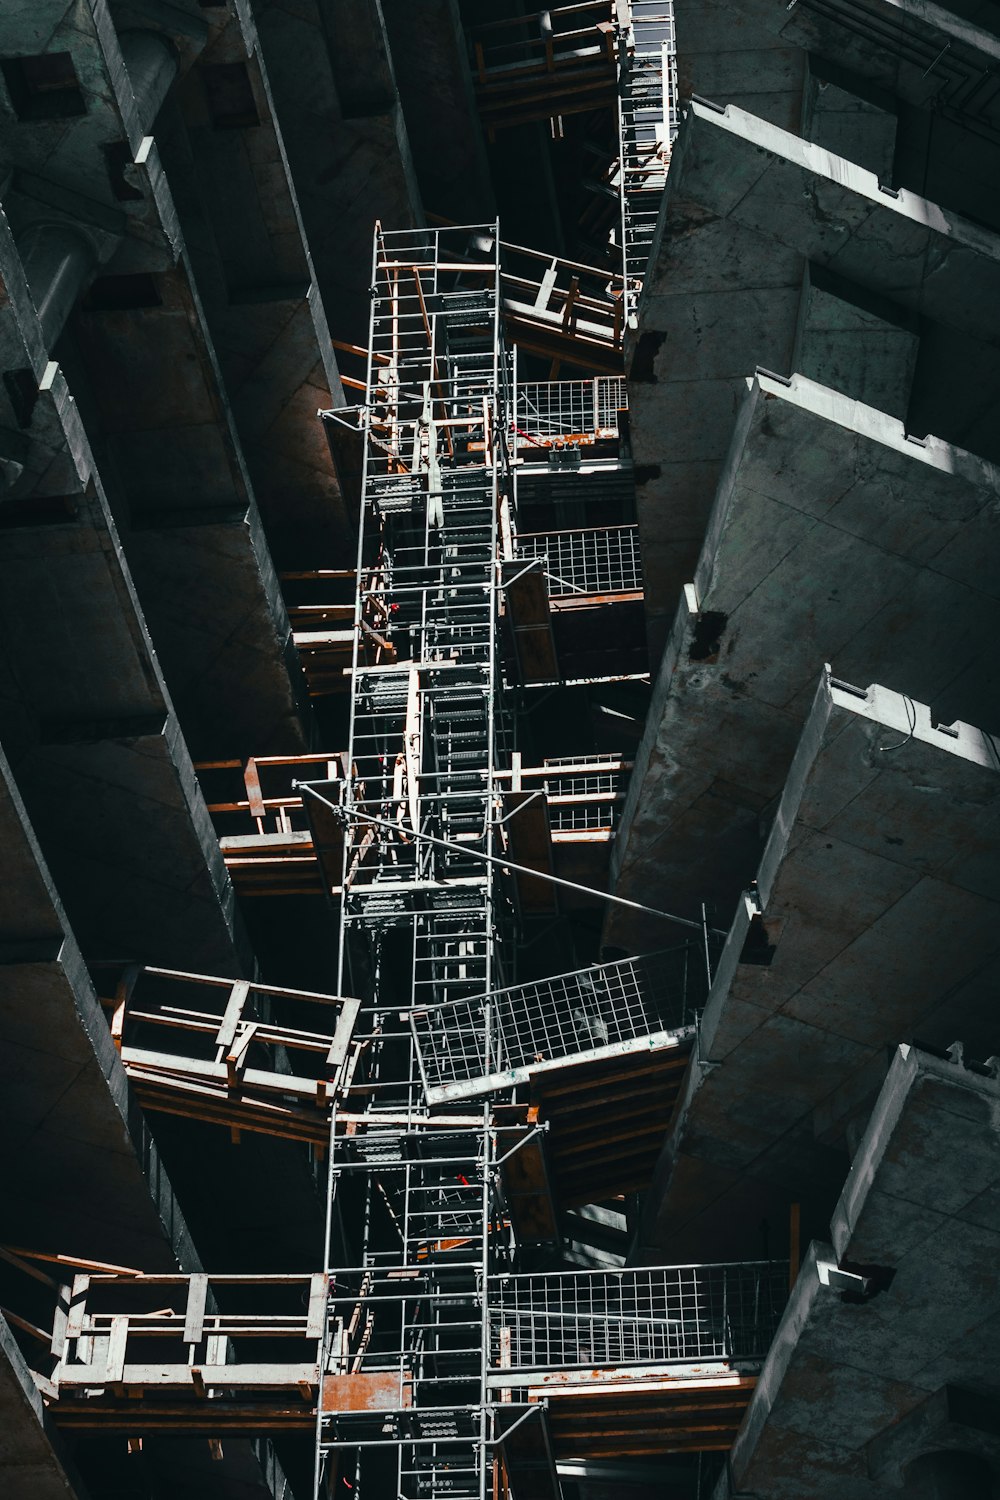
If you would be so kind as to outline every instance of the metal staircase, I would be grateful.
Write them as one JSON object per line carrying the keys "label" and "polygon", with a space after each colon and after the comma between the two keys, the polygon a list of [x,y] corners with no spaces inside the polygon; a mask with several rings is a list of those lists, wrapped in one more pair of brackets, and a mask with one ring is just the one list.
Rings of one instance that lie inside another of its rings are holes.
{"label": "metal staircase", "polygon": [[394,660],[372,667],[361,647],[365,594],[359,594],[348,759],[351,771],[342,802],[345,823],[341,968],[373,975],[372,1047],[357,1084],[367,1110],[350,1134],[332,1125],[331,1223],[340,1223],[357,1261],[345,1271],[340,1248],[330,1247],[331,1308],[317,1468],[321,1494],[349,1466],[357,1500],[393,1493],[403,1500],[483,1500],[494,1484],[487,1382],[488,1343],[486,1278],[501,1260],[498,1135],[485,1104],[457,1120],[430,1117],[407,1015],[416,1006],[483,997],[497,984],[497,940],[507,906],[493,867],[478,856],[494,851],[502,730],[498,650],[500,509],[511,507],[512,359],[502,337],[498,235],[473,229],[376,234],[368,386],[368,421],[358,575],[372,556],[382,559],[376,585]]}
{"label": "metal staircase", "polygon": [[670,149],[678,129],[674,18],[672,0],[633,0],[619,6],[619,188],[621,204],[621,239],[627,318],[633,319],[646,270],[669,163]]}

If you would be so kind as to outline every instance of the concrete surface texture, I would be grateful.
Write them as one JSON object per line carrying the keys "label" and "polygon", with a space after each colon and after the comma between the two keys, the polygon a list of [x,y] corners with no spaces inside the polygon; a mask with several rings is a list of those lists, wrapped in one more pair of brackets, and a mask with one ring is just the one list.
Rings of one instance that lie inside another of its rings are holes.
{"label": "concrete surface texture", "polygon": [[[637,506],[650,594],[649,627],[654,660],[658,660],[680,590],[691,577],[732,426],[732,409],[741,383],[757,366],[786,377],[800,368],[858,399],[878,399],[885,409],[904,414],[917,437],[929,432],[993,458],[996,409],[982,379],[997,368],[996,337],[980,313],[1000,292],[1000,241],[994,233],[905,189],[886,191],[874,173],[730,104],[723,110],[694,101],[689,104],[674,153],[642,304],[641,328],[630,351],[633,443],[637,472]],[[807,280],[812,266],[819,269],[825,308],[817,308],[816,275]]]}
{"label": "concrete surface texture", "polygon": [[[655,882],[666,909],[694,917],[698,900],[710,900],[724,921],[750,878],[824,660],[845,680],[865,684],[874,680],[929,702],[937,722],[961,716],[1000,729],[1000,697],[990,642],[997,613],[994,579],[983,575],[980,559],[995,547],[997,469],[979,458],[933,439],[915,443],[898,422],[799,376],[787,383],[762,373],[744,385],[690,597],[681,601],[660,669],[613,855],[615,888],[626,897]],[[608,940],[642,947],[656,940],[652,931],[618,909],[605,919]]]}
{"label": "concrete surface texture", "polygon": [[[995,1077],[905,1046],[898,1048],[858,1150],[832,1225],[832,1247],[816,1243],[805,1261],[732,1454],[732,1475],[740,1489],[774,1496],[870,1500],[889,1494],[954,1494],[955,1489],[921,1489],[909,1465],[923,1455],[943,1451],[990,1459],[996,1454],[998,1388],[988,1373],[1000,1309],[1000,1290],[990,1270],[997,1252],[995,1119],[1000,1095]],[[989,1471],[982,1462],[965,1468],[977,1480],[969,1495],[990,1495]],[[893,1430],[908,1438],[903,1456],[893,1441]]]}
{"label": "concrete surface texture", "polygon": [[792,765],[755,882],[734,920],[704,1013],[700,1040],[647,1202],[643,1239],[679,1259],[731,1235],[756,1202],[804,1199],[816,1213],[842,1179],[847,1156],[884,1073],[886,1048],[905,1035],[942,1047],[962,1038],[973,1056],[990,1055],[995,1034],[991,1000],[1000,962],[995,910],[998,741],[969,726],[936,727],[924,705],[877,687],[861,693],[823,677]]}

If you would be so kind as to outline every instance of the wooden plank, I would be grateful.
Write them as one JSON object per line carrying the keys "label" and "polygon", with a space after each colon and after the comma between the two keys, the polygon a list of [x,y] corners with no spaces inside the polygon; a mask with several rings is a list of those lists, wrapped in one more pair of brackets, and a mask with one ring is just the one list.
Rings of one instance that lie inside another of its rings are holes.
{"label": "wooden plank", "polygon": [[[292,1406],[283,1401],[241,1403],[227,1400],[214,1400],[197,1406],[193,1400],[146,1400],[141,1405],[141,1423],[145,1433],[161,1433],[185,1436],[223,1432],[242,1436],[279,1435],[294,1431],[310,1432],[315,1426],[315,1407],[308,1407],[298,1401]],[[60,1428],[73,1431],[134,1434],[137,1423],[137,1410],[135,1401],[116,1401],[107,1397],[76,1401],[60,1399],[51,1404],[49,1414]]]}
{"label": "wooden plank", "polygon": [[[206,1385],[226,1387],[235,1390],[280,1390],[297,1387],[301,1381],[310,1381],[314,1386],[318,1384],[318,1367],[315,1362],[287,1361],[285,1362],[249,1364],[205,1362],[197,1366]],[[169,1387],[190,1390],[192,1368],[185,1362],[176,1364],[119,1362],[116,1348],[114,1364],[109,1350],[108,1368],[116,1371],[114,1383],[125,1386],[153,1388],[161,1392]],[[64,1365],[58,1370],[59,1389],[82,1389],[111,1382],[111,1377],[103,1378],[103,1372],[91,1366]],[[118,1343],[128,1332],[128,1318],[112,1319],[112,1338],[115,1338],[115,1325],[122,1324],[124,1332],[118,1334]]]}
{"label": "wooden plank", "polygon": [[193,1345],[201,1342],[203,1335],[208,1286],[208,1276],[201,1272],[190,1275],[186,1307],[183,1339],[186,1344]]}
{"label": "wooden plank", "polygon": [[260,818],[265,817],[265,807],[257,763],[252,757],[247,763],[244,772],[244,782],[247,793],[249,811],[253,817]]}
{"label": "wooden plank", "polygon": [[[662,1056],[651,1052],[645,1062],[631,1054],[617,1059],[605,1060],[611,1064],[605,1070],[603,1062],[589,1064],[594,1068],[601,1068],[601,1082],[611,1083],[621,1080],[631,1084],[634,1079],[657,1074],[664,1066],[665,1060],[683,1057],[685,1066],[689,1053],[679,1049],[665,1047]],[[535,1089],[539,1102],[547,1102],[557,1096],[570,1094],[580,1090],[580,1081],[574,1077],[564,1079],[562,1075],[540,1074]]]}
{"label": "wooden plank", "polygon": [[117,984],[114,1008],[110,1024],[112,1039],[117,1050],[121,1050],[127,1008],[141,969],[139,965],[131,964],[126,966]]}
{"label": "wooden plank", "polygon": [[70,1289],[69,1285],[61,1284],[58,1289],[56,1306],[54,1311],[50,1351],[57,1360],[62,1358],[64,1354],[70,1297]]}
{"label": "wooden plank", "polygon": [[559,676],[558,662],[551,622],[548,585],[541,559],[513,558],[502,563],[502,579],[507,617],[511,627],[521,675],[525,682],[549,681]]}
{"label": "wooden plank", "polygon": [[235,1038],[237,1026],[242,1016],[242,1012],[248,996],[250,987],[247,981],[236,981],[233,985],[215,1040],[219,1049],[229,1048]]}
{"label": "wooden plank", "polygon": [[306,1326],[306,1338],[321,1340],[324,1334],[328,1288],[327,1277],[325,1272],[312,1273],[309,1279],[309,1295]]}
{"label": "wooden plank", "polygon": [[91,1280],[89,1275],[83,1274],[75,1276],[72,1285],[67,1319],[66,1334],[67,1341],[81,1336],[86,1310],[86,1302]]}
{"label": "wooden plank", "polygon": [[333,1040],[326,1057],[326,1065],[332,1081],[339,1081],[341,1072],[344,1066],[361,1006],[360,999],[349,998],[344,1000],[342,1010],[338,1019]]}
{"label": "wooden plank", "polygon": [[110,1330],[106,1345],[104,1379],[109,1384],[117,1384],[123,1380],[129,1328],[128,1318],[124,1316],[114,1316],[111,1321]]}
{"label": "wooden plank", "polygon": [[[551,836],[545,799],[527,791],[513,789],[504,794],[503,802],[510,842],[510,854],[514,862],[537,870],[541,873],[553,873],[551,853]],[[557,913],[558,909],[557,888],[545,881],[518,872],[515,880],[522,911],[533,914]]]}

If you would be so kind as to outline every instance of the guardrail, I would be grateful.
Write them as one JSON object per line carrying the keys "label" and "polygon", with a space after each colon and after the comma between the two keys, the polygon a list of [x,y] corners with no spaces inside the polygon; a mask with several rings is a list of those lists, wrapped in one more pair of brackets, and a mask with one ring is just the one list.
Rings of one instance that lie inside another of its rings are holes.
{"label": "guardrail", "polygon": [[429,1102],[474,1097],[527,1080],[536,1073],[615,1054],[677,1044],[683,1036],[690,1036],[709,989],[704,946],[695,941],[658,953],[597,966],[415,1012],[410,1016]]}
{"label": "guardrail", "polygon": [[760,1262],[515,1275],[490,1278],[488,1289],[492,1366],[518,1376],[539,1376],[547,1372],[646,1369],[660,1365],[759,1364],[766,1357],[788,1296],[788,1268],[784,1263]]}

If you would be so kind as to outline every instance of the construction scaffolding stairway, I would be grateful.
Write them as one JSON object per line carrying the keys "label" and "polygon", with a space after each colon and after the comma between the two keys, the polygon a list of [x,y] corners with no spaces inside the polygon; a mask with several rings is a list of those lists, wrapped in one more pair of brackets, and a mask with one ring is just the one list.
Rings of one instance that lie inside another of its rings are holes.
{"label": "construction scaffolding stairway", "polygon": [[617,0],[619,62],[618,113],[619,146],[618,183],[621,211],[621,249],[625,284],[624,301],[628,322],[634,327],[635,312],[646,272],[669,165],[671,148],[679,126],[673,0]]}

